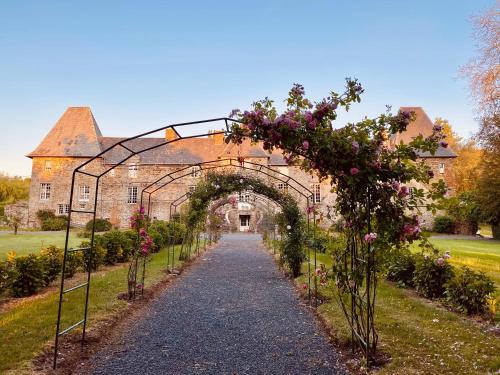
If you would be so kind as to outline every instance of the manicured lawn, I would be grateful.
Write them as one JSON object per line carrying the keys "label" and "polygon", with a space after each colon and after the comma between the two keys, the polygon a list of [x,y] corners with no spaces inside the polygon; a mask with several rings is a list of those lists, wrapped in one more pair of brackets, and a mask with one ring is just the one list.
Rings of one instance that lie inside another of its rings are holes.
{"label": "manicured lawn", "polygon": [[500,288],[500,241],[481,239],[460,240],[450,239],[435,239],[431,237],[430,240],[437,248],[443,251],[450,251],[451,254],[450,263],[458,266],[465,265],[477,270],[484,272],[494,280],[498,288]]}
{"label": "manicured lawn", "polygon": [[[15,235],[13,234],[0,234],[0,259],[4,259],[9,251],[15,251],[17,255],[26,255],[30,253],[35,253],[39,252],[41,248],[51,245],[54,245],[60,247],[64,247],[65,235],[66,231],[56,231],[58,232],[44,233],[28,233]],[[84,239],[76,237],[76,233],[72,232],[69,243],[70,247],[79,245]]]}
{"label": "manicured lawn", "polygon": [[[380,280],[377,297],[376,324],[379,335],[379,348],[391,356],[392,361],[377,372],[383,374],[478,374],[495,373],[500,370],[500,338],[486,332],[484,327],[462,316],[448,311],[437,304],[416,296],[412,291],[398,288],[384,280]],[[465,264],[484,271],[499,283],[500,246],[498,241],[476,240],[444,240],[432,239],[433,244],[444,250],[450,250],[454,264]],[[350,332],[341,309],[335,299],[335,287],[331,281],[327,287],[320,287],[321,293],[329,298],[329,302],[319,306],[319,311],[327,320],[337,334],[340,342],[349,342]],[[317,264],[331,265],[331,256],[318,253]],[[299,279],[300,284],[308,280],[306,276]],[[307,271],[307,264],[303,264],[303,270]]]}
{"label": "manicured lawn", "polygon": [[[28,366],[30,360],[40,352],[46,343],[54,339],[58,294],[54,291],[40,297],[29,298],[4,312],[0,312],[0,373],[11,371],[12,373],[29,372]],[[89,326],[91,330],[94,322],[103,319],[125,308],[127,302],[117,299],[118,294],[127,290],[127,278],[128,264],[124,264],[107,272],[98,272],[92,276],[89,310]],[[67,327],[83,318],[84,288],[66,295],[68,301],[64,303],[62,327]],[[166,258],[165,249],[157,254],[153,254],[147,267],[146,288],[157,282],[165,276]],[[67,286],[75,285],[84,274],[79,274]],[[182,263],[176,260],[176,267]],[[178,257],[178,248],[175,255]]]}

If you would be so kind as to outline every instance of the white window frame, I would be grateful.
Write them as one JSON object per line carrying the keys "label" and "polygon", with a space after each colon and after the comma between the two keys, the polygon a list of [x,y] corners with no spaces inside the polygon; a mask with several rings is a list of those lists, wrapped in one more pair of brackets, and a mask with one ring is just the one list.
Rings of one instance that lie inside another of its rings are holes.
{"label": "white window frame", "polygon": [[310,185],[310,188],[313,194],[312,199],[313,197],[313,204],[317,204],[321,203],[321,184],[317,183],[314,183]]}
{"label": "white window frame", "polygon": [[79,206],[80,209],[85,209],[86,207],[86,203],[80,203]]}
{"label": "white window frame", "polygon": [[128,165],[128,174],[129,178],[137,178],[138,174],[139,166],[137,163],[132,163]]}
{"label": "white window frame", "polygon": [[440,174],[444,174],[445,170],[445,163],[439,163],[438,165],[438,169]]}
{"label": "white window frame", "polygon": [[127,203],[131,204],[135,204],[137,203],[138,195],[138,187],[136,186],[129,186],[128,189],[128,194]]}
{"label": "white window frame", "polygon": [[277,184],[277,186],[278,190],[283,193],[286,194],[288,193],[288,183],[284,182],[281,182]]}
{"label": "white window frame", "polygon": [[59,215],[65,215],[69,214],[69,204],[58,204],[58,211]]}
{"label": "white window frame", "polygon": [[50,199],[51,191],[51,184],[49,183],[40,183],[40,200],[45,201],[46,201]]}
{"label": "white window frame", "polygon": [[238,201],[240,202],[249,203],[250,201],[250,193],[245,191],[240,191],[238,195]]}
{"label": "white window frame", "polygon": [[191,177],[196,178],[201,176],[201,170],[199,166],[193,166],[191,169]]}
{"label": "white window frame", "polygon": [[50,160],[46,160],[44,164],[44,170],[47,171],[51,171],[52,169],[52,161]]}
{"label": "white window frame", "polygon": [[80,185],[79,188],[79,201],[86,202],[90,200],[90,186],[86,185]]}

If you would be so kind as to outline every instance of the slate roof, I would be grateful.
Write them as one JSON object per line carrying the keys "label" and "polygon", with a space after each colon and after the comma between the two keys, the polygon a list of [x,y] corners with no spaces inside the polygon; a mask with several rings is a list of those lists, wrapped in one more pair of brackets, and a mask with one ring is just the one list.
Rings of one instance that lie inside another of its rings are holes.
{"label": "slate roof", "polygon": [[[270,154],[262,148],[261,144],[252,144],[249,140],[245,140],[241,145],[221,143],[216,141],[215,136],[190,138],[164,145],[165,138],[139,138],[123,143],[126,147],[134,151],[138,151],[157,146],[151,150],[138,154],[140,164],[159,164],[175,165],[184,164],[193,164],[230,157],[261,158],[268,158],[270,166],[286,166],[287,164],[279,150],[275,150]],[[127,138],[116,137],[103,137],[99,128],[89,107],[69,107],[36,149],[26,156],[31,157],[92,157],[109,147]],[[395,136],[391,141],[393,145],[402,142],[408,142],[420,133],[426,136],[432,133],[433,124],[425,112],[421,107],[402,107],[401,110],[416,111],[416,120],[409,125],[406,132]],[[104,163],[109,164],[117,164],[131,153],[122,147],[117,146],[103,155]],[[420,153],[421,158],[438,157],[448,158],[457,156],[452,150],[440,147],[434,156],[427,153]]]}
{"label": "slate roof", "polygon": [[[391,143],[393,145],[410,142],[419,135],[426,137],[432,135],[434,124],[423,109],[422,107],[400,107],[401,112],[402,111],[414,112],[416,116],[415,120],[409,124],[405,132],[397,134],[391,138]],[[418,156],[422,158],[454,158],[457,156],[450,148],[446,148],[439,146],[434,155],[432,155],[428,152],[419,152]]]}
{"label": "slate roof", "polygon": [[101,132],[89,107],[69,107],[34,151],[27,155],[28,157],[41,156],[55,156],[88,157],[94,156],[100,152],[98,138],[102,136]]}

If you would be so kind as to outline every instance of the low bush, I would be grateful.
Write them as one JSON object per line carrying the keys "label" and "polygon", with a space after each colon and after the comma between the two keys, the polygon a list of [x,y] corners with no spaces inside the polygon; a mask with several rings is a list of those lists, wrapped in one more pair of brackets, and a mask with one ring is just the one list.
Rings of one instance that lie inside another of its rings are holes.
{"label": "low bush", "polygon": [[64,250],[53,246],[49,246],[49,247],[42,249],[39,256],[39,259],[42,265],[44,274],[44,281],[45,285],[49,285],[52,281],[56,279],[61,272],[64,253]]}
{"label": "low bush", "polygon": [[[110,221],[106,219],[98,218],[96,219],[95,220],[95,232],[104,232],[109,231],[112,229],[112,225]],[[87,222],[85,226],[85,230],[88,232],[92,232],[92,229],[94,225],[94,221],[92,218],[91,220]]]}
{"label": "low bush", "polygon": [[84,257],[82,253],[80,252],[73,252],[67,254],[66,259],[65,274],[65,278],[69,278],[73,277],[76,272],[80,269],[84,269],[84,263],[83,261]]}
{"label": "low bush", "polygon": [[67,223],[67,218],[64,216],[57,216],[59,217],[50,218],[43,221],[42,220],[41,226],[41,230],[46,231],[57,231],[66,229]]}
{"label": "low bush", "polygon": [[[90,257],[90,251],[82,251],[82,257],[83,267],[84,271],[88,271],[90,267],[90,271],[96,271],[100,266],[104,264],[104,262],[106,255],[106,249],[101,246],[95,245],[92,253],[92,257]],[[90,242],[82,242],[81,247],[90,247]]]}
{"label": "low bush", "polygon": [[91,236],[91,232],[90,232],[86,230],[82,230],[78,232],[77,233],[77,237],[80,238],[90,238]]}
{"label": "low bush", "polygon": [[54,211],[49,209],[41,209],[37,211],[36,214],[37,217],[40,222],[41,223],[46,220],[55,218],[56,216]]}
{"label": "low bush", "polygon": [[436,254],[428,255],[420,254],[415,256],[416,258],[414,275],[413,280],[417,292],[428,298],[437,298],[442,297],[445,289],[444,285],[452,278],[454,274],[452,266],[447,262],[446,257]]}
{"label": "low bush", "polygon": [[488,299],[495,291],[494,282],[482,272],[476,272],[465,266],[463,266],[445,285],[446,289],[444,293],[447,302],[456,308],[468,314],[482,314],[487,310],[488,304]]}
{"label": "low bush", "polygon": [[454,233],[454,223],[453,219],[447,216],[436,216],[434,220],[433,231],[439,233]]}
{"label": "low bush", "polygon": [[95,237],[95,243],[96,247],[100,247],[104,249],[105,253],[104,259],[104,263],[110,265],[120,262],[124,262],[128,260],[132,252],[133,248],[133,242],[129,238],[129,237],[122,232],[115,230]]}
{"label": "low bush", "polygon": [[391,281],[396,282],[398,286],[405,287],[413,287],[414,283],[413,279],[416,266],[416,261],[415,256],[408,252],[408,253],[399,254],[395,256],[388,267],[387,274],[387,279]]}
{"label": "low bush", "polygon": [[30,254],[28,255],[15,258],[15,268],[11,283],[11,288],[12,294],[16,297],[20,297],[29,296],[35,293],[45,285],[44,274],[44,267],[38,256],[34,254]]}
{"label": "low bush", "polygon": [[9,289],[10,289],[13,276],[15,269],[15,263],[13,259],[9,258],[7,260],[1,261],[0,259],[0,295]]}

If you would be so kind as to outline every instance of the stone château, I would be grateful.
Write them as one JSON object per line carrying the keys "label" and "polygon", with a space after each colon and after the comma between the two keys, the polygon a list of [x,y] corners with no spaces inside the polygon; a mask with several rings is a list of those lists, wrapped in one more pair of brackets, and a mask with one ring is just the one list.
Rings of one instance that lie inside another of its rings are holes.
{"label": "stone ch\u00e2teau", "polygon": [[[156,148],[133,157],[104,175],[100,182],[97,203],[97,217],[108,218],[115,227],[125,227],[129,225],[129,217],[139,204],[142,190],[151,182],[166,174],[186,167],[191,168],[189,175],[173,182],[154,194],[151,199],[151,217],[168,221],[172,212],[180,212],[178,206],[172,211],[172,204],[194,187],[205,172],[197,167],[198,163],[232,158],[240,161],[264,165],[284,176],[290,176],[312,191],[314,203],[318,206],[323,222],[331,219],[329,212],[335,201],[329,181],[318,182],[317,177],[292,166],[288,166],[280,152],[276,151],[270,154],[259,145],[245,142],[241,145],[225,144],[222,134],[210,134],[205,137],[185,139]],[[30,228],[38,226],[36,211],[48,208],[59,215],[67,215],[70,209],[68,204],[73,170],[108,147],[124,139],[103,136],[89,107],[69,107],[36,149],[26,156],[33,160],[27,224]],[[234,201],[224,206],[226,223],[233,230],[256,230],[266,211],[275,205],[243,189]],[[453,194],[454,186],[451,170],[454,154],[450,149],[439,148],[435,155],[421,154],[421,158],[432,167],[436,180],[443,179]],[[401,109],[416,112],[416,120],[409,125],[407,131],[390,140],[392,145],[408,141],[419,134],[428,135],[432,131],[433,123],[421,107],[406,107]],[[93,210],[95,189],[95,182],[91,177],[81,176],[76,181],[73,199],[73,209],[83,211]],[[86,167],[85,172],[106,170],[117,164],[126,150],[113,150]],[[131,149],[142,149],[154,146],[177,137],[174,131],[167,129],[163,138],[139,138],[129,143]],[[266,176],[260,176],[280,190],[296,194],[286,183]],[[73,224],[84,224],[92,217],[84,214],[74,214],[72,220]],[[244,171],[258,176],[258,172]]]}

